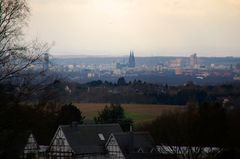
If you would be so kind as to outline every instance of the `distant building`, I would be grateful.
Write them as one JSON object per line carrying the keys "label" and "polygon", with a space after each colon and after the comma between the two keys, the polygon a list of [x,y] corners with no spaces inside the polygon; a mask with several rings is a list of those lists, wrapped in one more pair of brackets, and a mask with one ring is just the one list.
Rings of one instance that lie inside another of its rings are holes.
{"label": "distant building", "polygon": [[43,56],[43,69],[44,71],[48,71],[49,69],[49,54],[47,53],[46,52]]}
{"label": "distant building", "polygon": [[91,72],[90,71],[87,75],[88,78],[94,78],[95,77],[95,73]]}
{"label": "distant building", "polygon": [[123,63],[116,63],[116,68],[118,69],[122,69],[128,66],[127,64]]}
{"label": "distant building", "polygon": [[193,68],[197,68],[198,62],[197,58],[197,54],[195,53],[196,54],[192,54],[190,57],[190,67]]}
{"label": "distant building", "polygon": [[122,132],[122,130],[119,124],[98,124],[86,125],[82,125],[74,124],[74,123],[70,125],[63,125],[58,128],[50,144],[49,151],[48,155],[49,159],[57,159],[66,158],[70,159],[75,158],[84,158],[99,159],[103,159],[107,158],[108,154],[106,148],[105,150],[105,145],[111,133]]}
{"label": "distant building", "polygon": [[133,68],[137,65],[136,64],[134,53],[135,52],[131,51],[130,52],[129,58],[127,63],[123,62],[124,63],[118,63],[120,62],[116,63],[116,68],[118,69],[122,69],[127,67],[132,68]]}
{"label": "distant building", "polygon": [[135,61],[134,52],[132,51],[130,51],[129,62],[128,63],[128,67],[132,67],[131,68],[135,67]]}
{"label": "distant building", "polygon": [[236,81],[240,81],[240,74],[238,77],[237,75],[232,78]]}
{"label": "distant building", "polygon": [[175,74],[178,75],[182,75],[183,73],[182,69],[179,67],[178,66],[175,70]]}

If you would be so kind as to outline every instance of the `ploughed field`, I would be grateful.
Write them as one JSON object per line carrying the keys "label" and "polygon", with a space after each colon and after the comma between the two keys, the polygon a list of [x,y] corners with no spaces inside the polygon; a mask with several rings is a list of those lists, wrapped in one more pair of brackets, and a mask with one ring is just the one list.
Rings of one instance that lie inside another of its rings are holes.
{"label": "ploughed field", "polygon": [[[121,104],[121,105],[124,109],[127,117],[133,119],[134,123],[137,123],[148,122],[155,119],[156,117],[160,116],[165,113],[173,112],[178,111],[182,111],[186,108],[184,106],[170,105],[162,105],[142,104]],[[92,121],[97,114],[99,110],[100,112],[106,105],[110,105],[111,104],[101,103],[74,103],[82,112],[86,119],[86,120]]]}

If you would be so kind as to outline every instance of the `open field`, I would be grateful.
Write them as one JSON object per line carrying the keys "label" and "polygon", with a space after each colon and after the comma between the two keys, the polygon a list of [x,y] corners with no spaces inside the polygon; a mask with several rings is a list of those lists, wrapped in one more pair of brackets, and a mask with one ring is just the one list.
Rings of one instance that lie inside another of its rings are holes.
{"label": "open field", "polygon": [[[176,111],[182,111],[186,108],[182,106],[170,105],[162,105],[142,104],[122,104],[122,106],[124,109],[126,113],[126,116],[132,118],[135,123],[139,123],[146,122],[150,121],[161,115],[165,113]],[[103,103],[74,103],[83,113],[87,120],[93,120],[94,116],[96,116],[98,112],[99,111],[103,109],[107,104]]]}

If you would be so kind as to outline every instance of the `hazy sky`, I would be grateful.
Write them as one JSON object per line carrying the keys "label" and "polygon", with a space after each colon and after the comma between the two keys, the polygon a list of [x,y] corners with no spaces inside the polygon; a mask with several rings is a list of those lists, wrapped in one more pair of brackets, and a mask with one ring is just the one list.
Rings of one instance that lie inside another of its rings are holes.
{"label": "hazy sky", "polygon": [[178,55],[185,56],[195,52],[200,56],[240,56],[240,0],[30,0],[31,14],[29,28],[26,34],[31,38],[37,37],[42,40],[50,43],[55,42],[54,46],[51,50],[51,54],[60,54],[105,55],[124,55],[128,54],[130,50],[134,50],[137,56]]}

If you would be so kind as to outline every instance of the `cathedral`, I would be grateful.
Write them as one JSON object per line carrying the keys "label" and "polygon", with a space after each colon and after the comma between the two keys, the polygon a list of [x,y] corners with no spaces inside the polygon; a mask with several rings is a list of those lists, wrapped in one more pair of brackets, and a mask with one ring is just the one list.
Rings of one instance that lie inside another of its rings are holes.
{"label": "cathedral", "polygon": [[131,68],[135,67],[135,61],[134,52],[132,51],[130,51],[129,62],[128,63],[128,67],[132,67]]}
{"label": "cathedral", "polygon": [[136,65],[134,54],[134,52],[132,51],[130,51],[130,54],[128,62],[124,63],[126,62],[122,63],[116,63],[116,68],[119,69],[128,68],[126,67],[130,68],[134,68]]}

